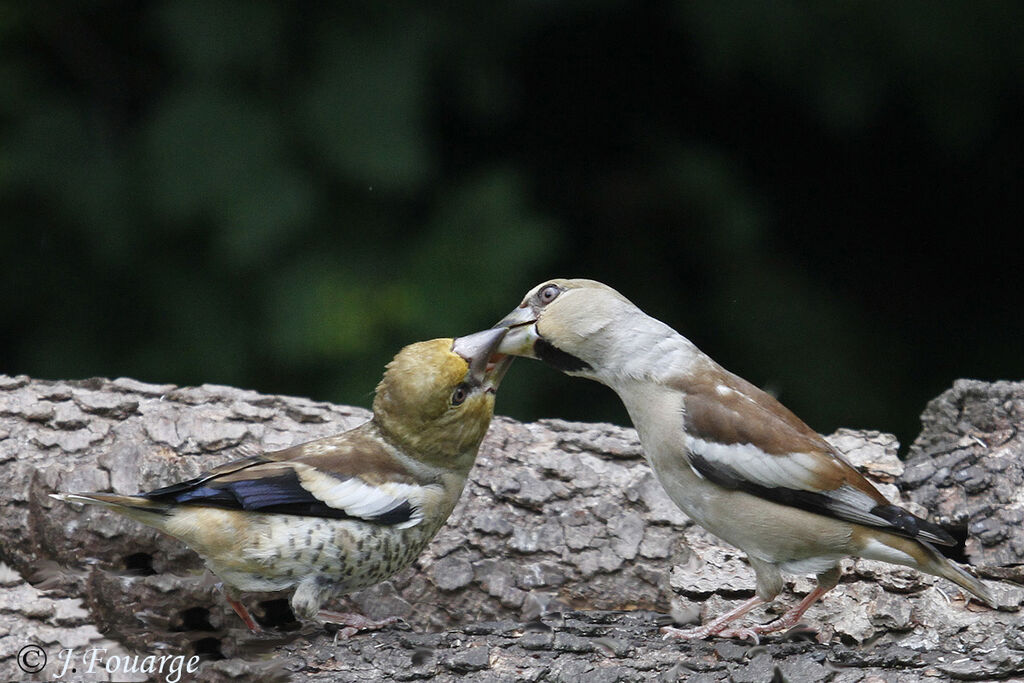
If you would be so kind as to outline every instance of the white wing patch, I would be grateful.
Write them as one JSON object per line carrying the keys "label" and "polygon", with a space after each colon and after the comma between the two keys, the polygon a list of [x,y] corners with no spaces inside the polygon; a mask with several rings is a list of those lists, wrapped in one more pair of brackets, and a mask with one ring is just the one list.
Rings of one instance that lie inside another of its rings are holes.
{"label": "white wing patch", "polygon": [[716,393],[720,396],[727,396],[735,393],[734,390],[729,387],[722,384],[718,384],[715,388]]}
{"label": "white wing patch", "polygon": [[424,519],[423,505],[432,487],[393,482],[376,485],[368,484],[357,477],[342,480],[306,465],[297,465],[296,469],[300,482],[310,493],[330,507],[341,510],[354,517],[370,519],[384,515],[407,503],[412,509],[410,518],[394,526],[401,529],[413,527]]}
{"label": "white wing patch", "polygon": [[755,445],[749,444],[722,444],[691,437],[689,447],[690,451],[701,456],[712,465],[734,473],[754,484],[770,488],[783,487],[817,492],[821,490],[814,483],[815,476],[814,469],[817,455],[806,453],[794,453],[782,456],[767,454]]}
{"label": "white wing patch", "polygon": [[854,522],[883,528],[893,526],[888,520],[871,513],[879,502],[866,493],[846,483],[833,490],[824,490],[815,483],[815,466],[822,454],[794,453],[783,455],[770,455],[751,444],[722,444],[694,438],[690,442],[690,451],[704,459],[712,467],[719,469],[725,476],[738,478],[767,489],[789,489],[821,494],[822,505],[839,517]]}
{"label": "white wing patch", "polygon": [[[689,450],[705,459],[711,465],[738,476],[754,484],[769,488],[785,488],[818,492],[823,490],[815,484],[818,460],[823,455],[808,453],[792,453],[784,455],[771,455],[752,444],[723,444],[692,437],[689,441]],[[851,496],[855,494],[861,496],[865,502],[871,499],[864,494],[850,487]]]}

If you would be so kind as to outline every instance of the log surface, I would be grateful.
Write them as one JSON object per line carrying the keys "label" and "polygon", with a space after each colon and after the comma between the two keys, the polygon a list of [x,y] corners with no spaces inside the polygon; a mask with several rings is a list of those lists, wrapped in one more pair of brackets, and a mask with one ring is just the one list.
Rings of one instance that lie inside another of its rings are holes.
{"label": "log surface", "polygon": [[[198,556],[170,537],[101,509],[63,504],[48,493],[102,490],[131,494],[169,484],[241,455],[284,447],[343,431],[369,418],[366,410],[221,386],[179,387],[130,380],[45,381],[0,374],[0,650],[0,680],[24,680],[17,656],[27,644],[37,644],[49,658],[37,681],[60,673],[60,651],[107,648],[102,657],[200,655],[200,670],[180,680],[459,680],[471,673],[473,680],[630,681],[653,680],[768,681],[778,672],[790,680],[1007,680],[1024,676],[1024,574],[1024,383],[962,381],[930,403],[922,417],[924,429],[902,463],[894,437],[878,432],[842,430],[828,437],[893,499],[968,534],[963,557],[992,579],[999,610],[966,603],[956,586],[903,568],[862,560],[844,562],[843,581],[806,615],[817,634],[802,631],[752,644],[723,640],[688,642],[661,639],[658,627],[717,614],[754,593],[754,577],[742,554],[694,526],[667,498],[644,461],[634,429],[550,420],[527,424],[496,417],[454,515],[413,567],[377,587],[346,597],[336,607],[357,609],[371,617],[402,616],[405,625],[336,642],[330,629],[293,622],[284,595],[243,595],[266,629],[264,635],[251,636],[222,599]],[[809,577],[792,577],[776,605],[751,614],[767,621],[812,588]],[[99,667],[76,680],[167,680],[158,676],[110,674]]]}

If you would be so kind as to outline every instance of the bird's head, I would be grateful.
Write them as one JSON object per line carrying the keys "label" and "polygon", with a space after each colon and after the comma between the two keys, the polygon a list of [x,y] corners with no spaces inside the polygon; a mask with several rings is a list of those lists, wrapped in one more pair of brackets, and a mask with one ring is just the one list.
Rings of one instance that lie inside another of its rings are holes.
{"label": "bird's head", "polygon": [[402,349],[388,365],[376,392],[373,404],[374,418],[382,431],[409,455],[435,465],[468,469],[472,464],[476,451],[488,428],[493,412],[496,390],[513,358],[495,353],[507,330],[493,329],[453,339],[443,338],[411,344]]}
{"label": "bird's head", "polygon": [[539,359],[568,374],[602,380],[597,369],[611,367],[611,356],[630,344],[623,345],[620,336],[629,334],[630,322],[648,318],[631,302],[611,287],[592,280],[580,279],[556,279],[545,281],[528,292],[520,305],[494,327],[509,330],[499,347],[499,352]]}

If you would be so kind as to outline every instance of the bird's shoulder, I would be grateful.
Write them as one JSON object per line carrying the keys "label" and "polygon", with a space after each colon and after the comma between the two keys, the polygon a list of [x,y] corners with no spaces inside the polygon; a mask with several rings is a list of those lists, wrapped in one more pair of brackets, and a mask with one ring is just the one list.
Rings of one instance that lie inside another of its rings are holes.
{"label": "bird's shoulder", "polygon": [[884,502],[885,498],[822,437],[770,394],[707,359],[685,374],[681,373],[674,379],[674,386],[683,396],[683,429],[687,438],[686,450],[693,466],[699,471],[703,468],[714,477],[768,486],[783,487],[817,492],[838,490],[845,485],[878,502]]}
{"label": "bird's shoulder", "polygon": [[677,374],[673,379],[673,386],[682,392],[685,398],[686,426],[690,433],[722,443],[754,443],[767,453],[774,455],[806,450],[831,450],[826,441],[772,395],[746,380],[726,370],[709,359],[703,359],[686,372]]}
{"label": "bird's shoulder", "polygon": [[340,434],[307,442],[285,449],[266,454],[265,460],[313,468],[325,474],[342,480],[356,477],[370,485],[397,483],[427,485],[434,479],[429,469],[422,466],[415,466],[414,460],[404,454],[381,434],[375,423],[371,421]]}

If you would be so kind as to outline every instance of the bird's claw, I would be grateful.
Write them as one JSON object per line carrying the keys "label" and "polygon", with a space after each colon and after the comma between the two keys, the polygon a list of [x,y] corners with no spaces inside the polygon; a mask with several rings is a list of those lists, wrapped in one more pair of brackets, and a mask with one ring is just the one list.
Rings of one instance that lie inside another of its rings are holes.
{"label": "bird's claw", "polygon": [[760,644],[759,631],[756,627],[752,628],[743,627],[726,629],[716,631],[703,627],[688,629],[680,629],[672,627],[664,627],[660,629],[664,639],[671,637],[690,640],[701,640],[713,635],[725,638],[732,638],[742,640],[749,640],[754,647]]}
{"label": "bird's claw", "polygon": [[728,638],[734,638],[742,640],[749,640],[755,646],[760,644],[758,633],[755,628],[736,628],[716,630],[705,627],[699,627],[688,629],[681,629],[673,627],[662,627],[660,630],[665,640],[671,637],[690,640],[701,640],[713,635]]}
{"label": "bird's claw", "polygon": [[401,617],[388,617],[377,621],[356,613],[340,612],[321,610],[317,616],[322,621],[343,626],[335,635],[334,644],[339,640],[347,640],[360,631],[379,630],[400,622],[405,623]]}
{"label": "bird's claw", "polygon": [[716,634],[721,637],[728,638],[733,638],[741,640],[750,640],[753,646],[758,646],[760,643],[758,633],[754,628],[750,628],[738,627],[740,628],[725,629]]}
{"label": "bird's claw", "polygon": [[358,628],[347,626],[336,632],[331,645],[336,647],[338,640],[347,640],[357,633],[358,633]]}

